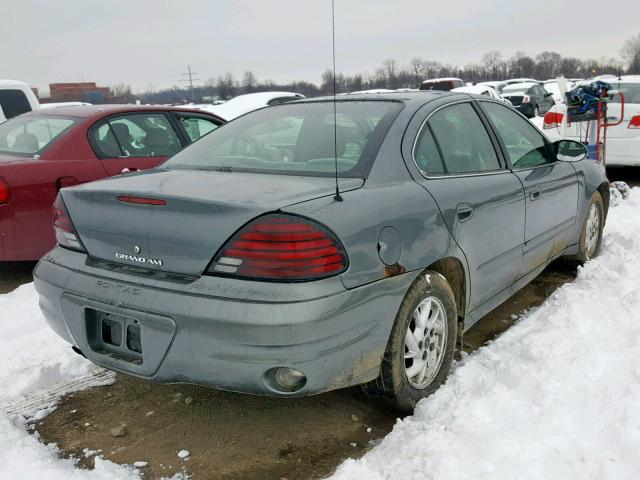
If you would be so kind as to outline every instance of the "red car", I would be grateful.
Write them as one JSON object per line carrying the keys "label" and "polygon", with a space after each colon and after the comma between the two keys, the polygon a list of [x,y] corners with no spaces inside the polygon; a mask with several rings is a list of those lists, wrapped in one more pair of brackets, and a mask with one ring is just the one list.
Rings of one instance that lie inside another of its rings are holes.
{"label": "red car", "polygon": [[132,171],[155,167],[186,146],[224,123],[222,119],[206,112],[181,108],[126,105],[85,105],[37,110],[14,118],[0,125],[0,261],[14,261],[37,260],[55,245],[51,210],[56,194],[60,188]]}

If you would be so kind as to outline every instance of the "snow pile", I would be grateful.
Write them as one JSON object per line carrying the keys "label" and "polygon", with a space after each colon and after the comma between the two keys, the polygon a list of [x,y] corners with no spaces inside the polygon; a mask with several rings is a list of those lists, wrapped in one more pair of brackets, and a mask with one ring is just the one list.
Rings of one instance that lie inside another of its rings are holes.
{"label": "snow pile", "polygon": [[348,460],[336,472],[333,480],[430,479],[610,479],[627,479],[640,477],[640,280],[640,189],[632,189],[629,200],[621,203],[610,212],[605,234],[603,253],[580,270],[575,281],[560,288],[539,308],[531,312],[494,342],[471,355],[454,371],[448,382],[431,397],[420,402],[413,416],[398,422],[390,434],[360,461]]}
{"label": "snow pile", "polygon": [[26,431],[24,418],[15,416],[11,418],[3,413],[4,407],[26,394],[40,391],[57,384],[87,375],[96,369],[91,363],[72,352],[70,346],[54,334],[46,324],[38,307],[37,297],[32,283],[20,287],[12,293],[0,296],[0,464],[1,468],[0,477],[10,479],[33,480],[71,480],[78,479],[121,480],[140,479],[135,469],[120,466],[100,458],[95,458],[95,470],[89,471],[76,468],[72,460],[60,460],[54,447],[42,445],[37,438]]}

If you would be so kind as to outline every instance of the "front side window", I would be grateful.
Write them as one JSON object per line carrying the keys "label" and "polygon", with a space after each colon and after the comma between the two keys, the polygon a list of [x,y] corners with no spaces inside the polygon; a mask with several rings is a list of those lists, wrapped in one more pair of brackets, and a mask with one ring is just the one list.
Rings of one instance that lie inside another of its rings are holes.
{"label": "front side window", "polygon": [[47,116],[33,116],[29,115],[12,119],[0,125],[0,153],[8,154],[27,157],[37,154],[42,154],[47,147],[56,139],[60,137],[65,133],[76,123],[77,119],[73,117]]}
{"label": "front side window", "polygon": [[216,129],[219,125],[213,121],[202,117],[196,117],[179,114],[178,117],[191,142],[193,142],[210,132]]}
{"label": "front side window", "polygon": [[454,174],[495,171],[500,169],[500,163],[490,138],[482,122],[472,106],[468,103],[461,103],[444,108],[434,113],[428,121],[441,152],[446,173]]}
{"label": "front side window", "polygon": [[93,127],[90,132],[90,141],[97,155],[101,158],[144,157],[163,157],[170,156],[178,152],[182,147],[176,133],[165,115],[161,113],[142,113],[110,117],[105,121]]}
{"label": "front side window", "polygon": [[13,89],[0,89],[0,106],[6,118],[9,119],[32,110],[26,95],[21,90]]}
{"label": "front side window", "polygon": [[402,106],[400,102],[384,101],[337,101],[335,123],[333,102],[290,103],[256,111],[224,125],[184,150],[164,164],[165,168],[244,171],[324,176],[335,175],[336,161],[340,177],[360,177],[366,174],[387,130]]}
{"label": "front side window", "polygon": [[543,136],[532,124],[507,107],[495,103],[481,102],[482,108],[495,128],[496,132],[502,140],[514,168],[529,168],[545,164],[553,161]]}

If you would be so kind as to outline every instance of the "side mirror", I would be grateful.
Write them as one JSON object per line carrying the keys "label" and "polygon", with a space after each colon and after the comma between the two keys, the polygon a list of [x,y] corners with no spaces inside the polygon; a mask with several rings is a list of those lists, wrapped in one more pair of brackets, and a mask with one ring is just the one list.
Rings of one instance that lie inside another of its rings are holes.
{"label": "side mirror", "polygon": [[553,94],[549,92],[545,92],[544,96],[547,97],[549,97],[553,95]]}
{"label": "side mirror", "polygon": [[557,159],[561,161],[577,162],[586,158],[588,154],[587,149],[583,143],[571,140],[560,140],[553,143],[555,150]]}

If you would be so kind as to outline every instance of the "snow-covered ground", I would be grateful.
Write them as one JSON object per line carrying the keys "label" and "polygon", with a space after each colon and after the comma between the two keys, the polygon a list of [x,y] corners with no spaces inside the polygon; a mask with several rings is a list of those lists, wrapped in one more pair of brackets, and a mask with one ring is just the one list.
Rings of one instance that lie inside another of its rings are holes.
{"label": "snow-covered ground", "polygon": [[603,253],[580,270],[575,281],[560,288],[541,306],[528,314],[495,341],[466,358],[442,388],[429,398],[419,403],[414,415],[398,422],[386,438],[361,460],[344,462],[332,480],[431,479],[639,479],[640,473],[640,189],[635,188],[629,199],[611,210],[607,225]]}
{"label": "snow-covered ground", "polygon": [[[334,480],[429,479],[621,479],[640,478],[640,230],[640,189],[633,189],[630,198],[610,211],[602,255],[582,268],[575,281],[558,289],[540,308],[530,312],[494,342],[464,359],[439,391],[419,404],[414,415],[398,422],[391,434],[361,460],[345,462],[334,475]],[[140,479],[138,470],[97,458],[95,471],[77,469],[72,460],[60,460],[54,446],[45,446],[27,432],[24,417],[7,413],[22,398],[98,371],[89,362],[71,352],[68,346],[48,329],[37,307],[37,297],[31,283],[0,297],[0,478],[62,480],[89,479]]]}

